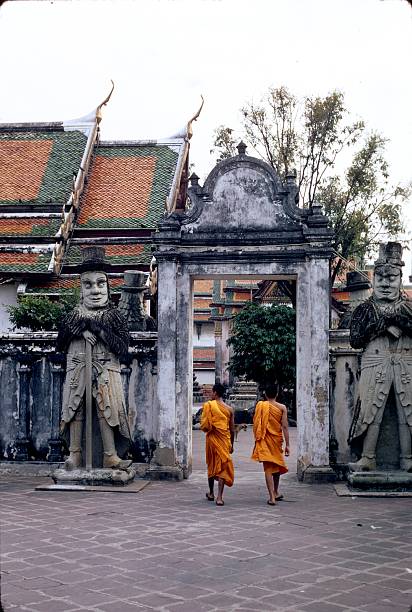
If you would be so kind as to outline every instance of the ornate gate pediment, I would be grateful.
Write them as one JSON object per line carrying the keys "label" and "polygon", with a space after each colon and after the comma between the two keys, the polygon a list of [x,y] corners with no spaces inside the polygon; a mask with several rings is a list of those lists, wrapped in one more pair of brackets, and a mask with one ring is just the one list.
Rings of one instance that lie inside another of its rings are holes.
{"label": "ornate gate pediment", "polygon": [[217,164],[207,178],[203,187],[199,185],[197,176],[191,176],[191,186],[188,191],[190,204],[186,211],[176,211],[168,215],[159,225],[160,234],[165,233],[184,244],[283,244],[288,243],[301,244],[311,240],[322,238],[330,239],[331,233],[327,226],[329,220],[322,214],[320,205],[307,209],[302,209],[297,207],[298,191],[295,173],[290,173],[283,184],[273,168],[261,160],[245,155],[245,146],[239,145],[239,155]]}

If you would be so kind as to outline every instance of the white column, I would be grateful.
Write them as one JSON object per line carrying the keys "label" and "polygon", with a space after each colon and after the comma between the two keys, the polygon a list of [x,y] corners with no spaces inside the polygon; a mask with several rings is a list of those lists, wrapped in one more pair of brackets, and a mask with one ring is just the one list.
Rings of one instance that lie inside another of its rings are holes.
{"label": "white column", "polygon": [[311,434],[312,452],[311,462],[313,466],[329,466],[329,322],[330,300],[329,261],[325,259],[312,259],[310,268],[311,288],[311,336],[312,340],[311,377],[311,396],[312,430]]}
{"label": "white column", "polygon": [[176,278],[177,262],[172,260],[165,261],[160,259],[158,266],[158,383],[157,387],[159,411],[157,433],[158,447],[155,452],[152,463],[159,466],[176,466],[175,434],[176,430],[176,325],[177,320],[176,287]]}
{"label": "white column", "polygon": [[299,265],[297,284],[296,315],[296,394],[297,416],[297,471],[299,479],[303,479],[304,472],[311,462],[311,355],[311,310],[310,277],[310,265],[308,261]]}
{"label": "white column", "polygon": [[329,464],[329,317],[330,301],[329,278],[329,261],[325,259],[310,259],[301,265],[298,276],[297,295],[297,406],[298,436],[298,477],[308,482],[318,482],[334,479],[334,473]]}
{"label": "white column", "polygon": [[193,395],[193,357],[192,340],[193,318],[193,282],[188,274],[178,264],[177,271],[177,311],[178,331],[176,339],[176,455],[178,464],[182,467],[184,478],[188,477],[192,469],[192,417]]}

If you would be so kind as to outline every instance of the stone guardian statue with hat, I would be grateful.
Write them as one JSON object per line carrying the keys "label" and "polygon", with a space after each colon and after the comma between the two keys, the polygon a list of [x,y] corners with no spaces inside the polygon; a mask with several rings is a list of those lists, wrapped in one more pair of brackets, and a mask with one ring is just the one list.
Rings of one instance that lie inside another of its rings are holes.
{"label": "stone guardian statue with hat", "polygon": [[400,452],[399,463],[400,470],[412,472],[411,436],[412,432],[412,303],[401,290],[402,268],[402,248],[399,243],[390,242],[380,246],[379,256],[375,264],[372,296],[356,308],[352,316],[350,328],[350,342],[353,348],[363,349],[360,374],[358,398],[350,431],[349,443],[357,439],[363,441],[361,458],[357,462],[348,464],[351,471],[376,471],[376,449],[385,409],[391,389],[395,399]]}
{"label": "stone guardian statue with hat", "polygon": [[[131,460],[122,458],[129,448],[131,440],[125,405],[119,357],[128,351],[129,336],[126,322],[118,309],[111,304],[110,299],[108,280],[105,270],[104,251],[103,247],[88,247],[83,249],[83,259],[80,276],[81,292],[80,304],[70,313],[60,329],[57,342],[58,350],[67,353],[67,367],[62,402],[61,433],[69,448],[69,455],[65,463],[66,470],[101,468],[127,471],[131,465]],[[96,439],[96,422],[100,433],[102,456],[92,462],[91,446],[93,438]]]}

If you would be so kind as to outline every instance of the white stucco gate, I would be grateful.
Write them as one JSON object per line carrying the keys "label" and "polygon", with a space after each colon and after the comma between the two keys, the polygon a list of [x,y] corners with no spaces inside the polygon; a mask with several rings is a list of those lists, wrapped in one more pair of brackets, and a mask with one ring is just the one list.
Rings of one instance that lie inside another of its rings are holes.
{"label": "white stucco gate", "polygon": [[271,167],[262,161],[245,155],[245,146],[239,145],[239,155],[216,165],[202,188],[195,178],[189,191],[192,206],[185,212],[173,212],[164,218],[155,237],[159,284],[158,303],[158,446],[151,464],[165,475],[188,477],[191,471],[192,433],[192,300],[194,279],[216,277],[294,279],[297,283],[296,331],[297,359],[297,379],[296,384],[298,436],[298,478],[308,482],[330,479],[334,474],[329,465],[329,314],[330,302],[329,277],[331,232],[319,206],[304,211],[296,206],[297,190],[294,175],[289,176],[283,186]]}

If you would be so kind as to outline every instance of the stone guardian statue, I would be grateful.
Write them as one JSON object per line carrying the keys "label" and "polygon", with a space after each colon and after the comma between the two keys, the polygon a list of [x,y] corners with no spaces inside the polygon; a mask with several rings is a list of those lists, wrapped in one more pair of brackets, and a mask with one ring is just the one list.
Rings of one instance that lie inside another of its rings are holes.
{"label": "stone guardian statue", "polygon": [[401,292],[402,246],[398,243],[390,242],[380,246],[379,256],[375,264],[372,296],[361,304],[354,310],[350,327],[350,343],[353,348],[363,349],[359,387],[359,396],[350,431],[349,442],[363,436],[362,456],[357,462],[348,464],[351,471],[370,471],[376,469],[376,449],[383,416],[391,388],[393,388],[396,404],[400,449],[399,465],[401,470],[412,473],[411,437],[412,433],[412,302]]}
{"label": "stone guardian statue", "polygon": [[[88,247],[83,249],[83,258],[81,277],[81,294],[80,303],[68,316],[59,331],[57,343],[58,351],[67,352],[67,369],[63,392],[61,426],[61,433],[69,448],[70,453],[65,463],[65,469],[72,470],[84,467],[84,450],[81,445],[84,433],[87,385],[91,386],[92,408],[97,414],[103,450],[102,467],[125,470],[131,466],[132,461],[120,459],[130,446],[131,438],[125,407],[119,360],[120,355],[127,353],[129,339],[127,323],[117,309],[110,302],[108,279],[104,269],[104,249],[100,247]],[[87,342],[91,348],[91,364],[87,367]],[[87,370],[91,375],[91,380],[87,380]]]}

